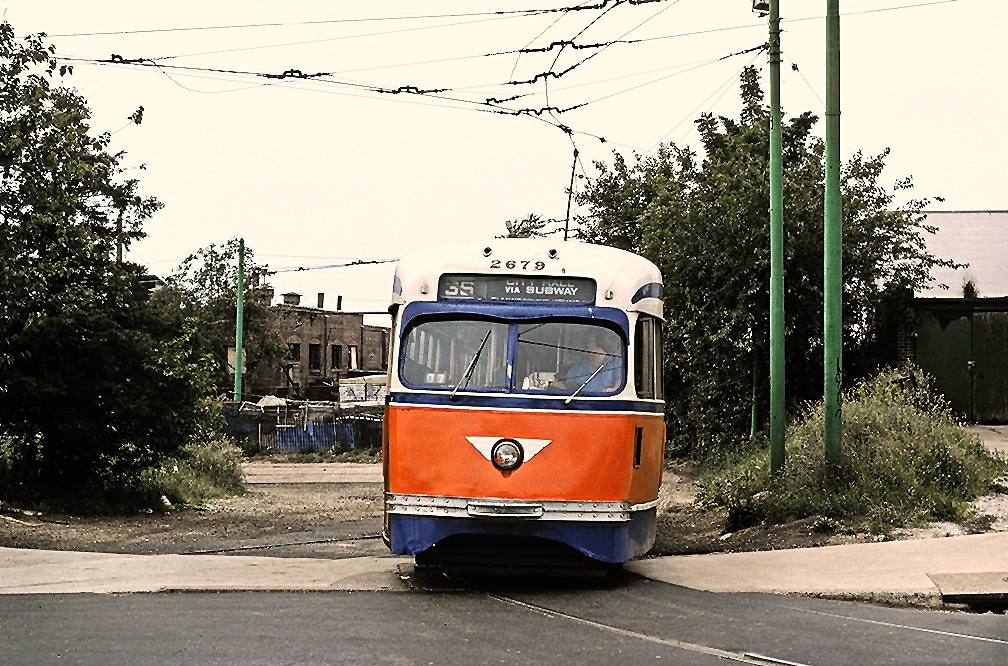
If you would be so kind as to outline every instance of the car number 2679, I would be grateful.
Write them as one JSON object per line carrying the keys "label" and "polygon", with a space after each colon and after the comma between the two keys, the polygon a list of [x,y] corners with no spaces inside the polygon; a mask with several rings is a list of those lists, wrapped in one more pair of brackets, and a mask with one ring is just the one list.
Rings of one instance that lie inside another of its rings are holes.
{"label": "car number 2679", "polygon": [[490,269],[497,269],[505,268],[509,270],[513,270],[519,267],[523,270],[531,270],[540,271],[545,268],[545,263],[540,260],[510,260],[503,262],[498,259],[490,261]]}

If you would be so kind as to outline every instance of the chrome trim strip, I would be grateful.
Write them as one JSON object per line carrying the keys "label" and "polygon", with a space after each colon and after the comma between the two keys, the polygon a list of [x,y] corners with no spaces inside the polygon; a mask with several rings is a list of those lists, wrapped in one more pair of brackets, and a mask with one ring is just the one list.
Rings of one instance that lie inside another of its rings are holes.
{"label": "chrome trim strip", "polygon": [[544,508],[541,504],[529,503],[490,501],[469,501],[467,505],[467,514],[474,517],[534,518],[541,518],[544,513]]}
{"label": "chrome trim strip", "polygon": [[390,514],[460,518],[498,518],[553,521],[610,522],[629,522],[631,508],[629,502],[604,502],[541,500],[535,501],[500,498],[470,498],[386,493],[387,510]]}
{"label": "chrome trim strip", "polygon": [[632,512],[648,510],[657,507],[658,503],[658,498],[648,502],[633,505],[628,509]]}

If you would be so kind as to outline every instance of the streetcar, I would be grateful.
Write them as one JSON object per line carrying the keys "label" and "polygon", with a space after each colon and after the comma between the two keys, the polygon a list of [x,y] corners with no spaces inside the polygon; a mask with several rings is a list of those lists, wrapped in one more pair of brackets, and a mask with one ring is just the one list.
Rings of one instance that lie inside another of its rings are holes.
{"label": "streetcar", "polygon": [[658,267],[638,255],[605,246],[547,239],[496,239],[488,243],[450,245],[401,257],[394,275],[388,389],[383,426],[384,540],[393,553],[414,556],[417,564],[486,564],[519,566],[581,560],[612,569],[650,549],[655,539],[658,493],[663,471],[665,434],[661,360],[662,282]]}

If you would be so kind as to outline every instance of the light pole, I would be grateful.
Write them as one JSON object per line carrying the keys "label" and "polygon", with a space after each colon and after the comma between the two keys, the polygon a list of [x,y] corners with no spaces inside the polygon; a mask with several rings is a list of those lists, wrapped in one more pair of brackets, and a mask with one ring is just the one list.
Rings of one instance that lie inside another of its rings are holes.
{"label": "light pole", "polygon": [[770,415],[771,475],[777,475],[785,464],[785,366],[784,343],[784,278],[782,175],[782,141],[780,99],[780,29],[779,0],[760,1],[753,0],[753,11],[769,12],[769,54],[771,115],[770,138],[770,366]]}
{"label": "light pole", "polygon": [[243,292],[244,270],[244,240],[239,238],[236,310],[236,344],[235,349],[234,412],[236,416],[239,412],[242,398],[242,379],[243,357],[242,351],[243,341]]}

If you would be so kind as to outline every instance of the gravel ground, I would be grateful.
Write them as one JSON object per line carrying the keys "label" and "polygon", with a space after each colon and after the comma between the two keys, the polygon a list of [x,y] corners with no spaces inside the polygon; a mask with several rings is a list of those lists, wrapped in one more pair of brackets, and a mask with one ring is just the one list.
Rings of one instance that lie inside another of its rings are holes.
{"label": "gravel ground", "polygon": [[[380,533],[383,486],[381,482],[359,481],[355,482],[252,483],[244,496],[214,500],[201,507],[176,509],[161,513],[139,513],[134,515],[81,517],[7,512],[0,515],[0,546],[62,550],[82,550],[136,553],[183,552],[238,547],[250,541],[272,537],[286,542],[295,534],[310,534],[323,528],[351,537]],[[380,465],[376,465],[377,471],[380,480]]]}
{"label": "gravel ground", "polygon": [[[243,496],[210,501],[205,506],[123,516],[78,517],[15,511],[0,511],[0,546],[11,547],[133,553],[260,552],[278,556],[338,557],[388,554],[380,539],[383,489],[380,464],[255,462],[244,465],[250,490]],[[813,529],[814,518],[768,528],[757,527],[725,533],[725,512],[696,505],[696,485],[675,470],[666,470],[660,492],[657,537],[651,556],[661,555],[801,547],[881,540],[877,534],[824,534]],[[894,531],[887,539],[929,538],[988,531],[1008,531],[1008,494],[984,496],[973,503],[978,516],[964,525],[948,523]]]}

